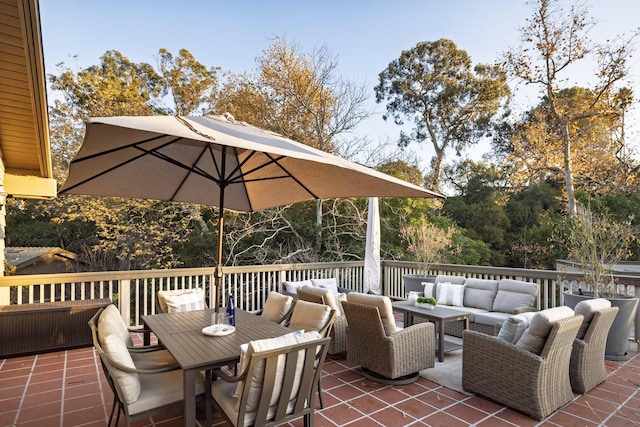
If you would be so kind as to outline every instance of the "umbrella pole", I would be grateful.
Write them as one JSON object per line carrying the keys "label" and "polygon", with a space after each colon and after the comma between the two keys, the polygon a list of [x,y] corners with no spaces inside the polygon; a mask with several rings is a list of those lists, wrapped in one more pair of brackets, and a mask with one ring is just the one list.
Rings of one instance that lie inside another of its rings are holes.
{"label": "umbrella pole", "polygon": [[220,298],[221,296],[222,278],[223,276],[221,267],[222,259],[223,238],[224,208],[224,196],[226,184],[225,179],[226,151],[226,146],[223,146],[222,151],[221,169],[220,173],[219,192],[220,190],[219,199],[218,235],[217,246],[216,263],[214,283],[215,289],[215,311],[218,312],[221,304]]}

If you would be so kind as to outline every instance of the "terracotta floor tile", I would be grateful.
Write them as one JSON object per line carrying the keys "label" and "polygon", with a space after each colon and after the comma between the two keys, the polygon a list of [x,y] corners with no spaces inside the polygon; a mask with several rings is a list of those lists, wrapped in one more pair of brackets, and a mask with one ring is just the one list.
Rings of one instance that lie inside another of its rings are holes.
{"label": "terracotta floor tile", "polygon": [[353,399],[358,397],[362,395],[362,391],[355,387],[349,384],[346,384],[341,386],[331,389],[331,394],[340,400],[345,401]]}
{"label": "terracotta floor tile", "polygon": [[377,422],[377,421],[368,417],[360,419],[359,419],[351,423],[345,425],[344,427],[377,427],[382,426],[384,425]]}
{"label": "terracotta floor tile", "polygon": [[420,382],[416,381],[416,382],[404,385],[395,386],[397,387],[395,388],[403,392],[409,396],[414,397],[424,393],[431,390]]}
{"label": "terracotta floor tile", "polygon": [[421,401],[416,398],[411,398],[395,405],[395,407],[402,412],[408,414],[417,419],[421,419],[436,412],[437,408],[434,407]]}
{"label": "terracotta floor tile", "polygon": [[638,423],[637,419],[631,419],[626,417],[618,416],[613,416],[606,420],[606,427],[637,427]]}
{"label": "terracotta floor tile", "polygon": [[64,403],[64,412],[72,412],[78,410],[99,406],[103,407],[102,406],[106,404],[109,404],[113,401],[109,400],[104,402],[101,394],[92,394],[90,395],[83,396],[72,398],[65,398]]}
{"label": "terracotta floor tile", "polygon": [[488,414],[484,412],[463,403],[458,403],[446,408],[446,412],[453,415],[458,418],[463,420],[470,424],[474,424],[479,421],[485,418]]}
{"label": "terracotta floor tile", "polygon": [[452,405],[456,403],[456,400],[444,395],[434,391],[431,391],[416,397],[416,399],[436,408],[441,409]]}
{"label": "terracotta floor tile", "polygon": [[384,408],[388,406],[388,403],[373,396],[374,395],[366,394],[365,395],[352,399],[348,403],[353,407],[357,409],[364,414],[368,415],[379,410]]}
{"label": "terracotta floor tile", "polygon": [[41,419],[54,414],[60,414],[60,409],[61,401],[47,401],[31,407],[27,409],[23,407],[18,417],[18,424],[21,425],[28,422]]}
{"label": "terracotta floor tile", "polygon": [[585,419],[570,413],[564,411],[560,411],[553,414],[553,416],[549,418],[549,421],[561,426],[566,427],[583,427],[596,426],[600,425],[600,422],[593,421]]}
{"label": "terracotta floor tile", "polygon": [[472,396],[467,399],[465,399],[464,403],[470,406],[489,414],[492,414],[502,409],[503,406],[494,402],[476,396]]}
{"label": "terracotta floor tile", "polygon": [[435,427],[468,427],[467,423],[445,412],[437,412],[432,415],[425,418],[421,421],[429,425]]}
{"label": "terracotta floor tile", "polygon": [[2,411],[0,413],[0,426],[10,426],[14,425],[17,413],[17,410],[5,411],[6,408],[3,407]]}
{"label": "terracotta floor tile", "polygon": [[63,425],[77,426],[94,422],[100,422],[106,423],[109,413],[105,411],[104,407],[100,406],[96,406],[70,412],[65,412],[63,415]]}
{"label": "terracotta floor tile", "polygon": [[[357,410],[347,403],[342,403],[331,407],[330,411],[330,418],[332,422],[338,426],[341,426],[360,418],[361,418],[365,415]],[[326,416],[329,416],[327,413]]]}
{"label": "terracotta floor tile", "polygon": [[18,426],[23,427],[37,427],[59,425],[59,415],[50,416],[27,421],[18,421]]}
{"label": "terracotta floor tile", "polygon": [[27,394],[34,394],[56,390],[60,390],[62,387],[62,378],[58,378],[52,380],[34,383],[31,381],[27,388]]}
{"label": "terracotta floor tile", "polygon": [[476,424],[475,425],[479,427],[515,427],[516,425],[496,417],[490,417],[486,419],[481,421]]}
{"label": "terracotta floor tile", "polygon": [[416,418],[405,412],[401,411],[394,407],[388,407],[384,410],[372,414],[368,416],[381,424],[387,427],[396,427],[407,426],[412,424],[416,422]]}
{"label": "terracotta floor tile", "polygon": [[402,401],[408,398],[407,394],[398,389],[394,386],[390,386],[388,387],[373,391],[371,394],[376,397],[390,404],[394,404]]}
{"label": "terracotta floor tile", "polygon": [[16,386],[8,387],[0,389],[0,403],[7,399],[21,398],[24,393],[24,385],[18,385]]}
{"label": "terracotta floor tile", "polygon": [[[22,403],[22,408],[30,408],[40,406],[40,405],[52,402],[60,402],[62,397],[62,389],[52,390],[51,391],[34,394],[26,394]],[[59,410],[56,412],[59,413]]]}
{"label": "terracotta floor tile", "polygon": [[323,375],[321,378],[321,384],[323,389],[328,390],[334,387],[344,384],[344,380],[343,382],[337,375],[328,374],[330,375]]}

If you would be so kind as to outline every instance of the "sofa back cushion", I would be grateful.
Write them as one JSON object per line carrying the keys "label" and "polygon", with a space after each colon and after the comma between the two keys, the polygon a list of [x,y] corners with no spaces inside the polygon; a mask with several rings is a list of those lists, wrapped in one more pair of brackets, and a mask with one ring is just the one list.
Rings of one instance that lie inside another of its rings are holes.
{"label": "sofa back cushion", "polygon": [[507,279],[500,279],[497,291],[491,311],[498,311],[508,313],[513,313],[515,308],[522,307],[534,307],[539,288],[536,283]]}
{"label": "sofa back cushion", "polygon": [[444,275],[437,275],[435,281],[436,284],[443,283],[449,283],[459,285],[463,285],[465,282],[466,278],[462,276]]}
{"label": "sofa back cushion", "polygon": [[377,306],[385,332],[388,337],[390,335],[398,330],[395,323],[395,317],[393,313],[393,308],[389,297],[377,295],[360,293],[356,292],[347,293],[347,301],[349,302]]}
{"label": "sofa back cushion", "polygon": [[339,292],[336,278],[326,278],[324,279],[311,279],[312,286],[318,288],[327,289],[335,295],[337,295]]}
{"label": "sofa back cushion", "polygon": [[595,312],[611,307],[611,303],[608,299],[601,298],[591,299],[582,301],[577,304],[574,309],[575,315],[583,315],[583,321],[578,332],[577,337],[579,339],[583,339],[588,329]]}
{"label": "sofa back cushion", "polygon": [[464,289],[464,306],[484,309],[491,312],[498,287],[498,280],[490,280],[469,278],[465,280]]}
{"label": "sofa back cushion", "polygon": [[300,281],[283,281],[284,290],[289,293],[295,295],[297,295],[297,290],[302,287],[307,285],[311,286],[312,284],[311,280],[304,280]]}
{"label": "sofa back cushion", "polygon": [[516,343],[517,346],[536,354],[540,355],[545,345],[548,336],[554,323],[562,319],[574,316],[574,312],[569,307],[561,306],[536,312],[530,321],[529,326],[524,332],[520,338]]}

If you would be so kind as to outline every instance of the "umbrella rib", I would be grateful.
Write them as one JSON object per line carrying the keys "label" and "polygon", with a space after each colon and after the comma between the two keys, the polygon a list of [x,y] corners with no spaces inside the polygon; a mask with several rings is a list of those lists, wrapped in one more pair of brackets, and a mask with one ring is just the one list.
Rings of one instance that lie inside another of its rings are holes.
{"label": "umbrella rib", "polygon": [[[142,153],[114,166],[100,172],[67,188],[64,192],[67,192],[77,187],[100,177],[132,162],[148,154],[149,153],[136,145],[139,144],[148,142],[167,136],[163,135],[157,137],[151,138],[131,144],[102,152],[78,159],[74,159],[71,163],[75,163],[88,160],[128,148],[135,148],[142,151]],[[176,138],[161,146],[161,148],[171,144],[180,138]]]}

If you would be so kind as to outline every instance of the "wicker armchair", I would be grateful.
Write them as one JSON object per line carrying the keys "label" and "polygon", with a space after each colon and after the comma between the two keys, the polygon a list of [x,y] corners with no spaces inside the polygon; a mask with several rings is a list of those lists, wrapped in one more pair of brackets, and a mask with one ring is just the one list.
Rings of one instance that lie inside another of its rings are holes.
{"label": "wicker armchair", "polygon": [[592,389],[599,384],[606,380],[607,374],[604,363],[605,350],[608,333],[618,311],[618,307],[611,307],[600,310],[594,313],[583,339],[577,338],[574,341],[570,364],[570,376],[571,386],[574,391],[578,393],[585,393]]}
{"label": "wicker armchair", "polygon": [[306,286],[298,289],[298,299],[319,304],[327,305],[336,311],[336,315],[334,319],[333,328],[331,334],[331,342],[328,350],[328,354],[333,355],[346,353],[347,349],[347,337],[346,333],[347,321],[342,309],[341,302],[336,300],[333,294],[330,290],[316,287]]}
{"label": "wicker armchair", "polygon": [[435,362],[435,328],[433,323],[426,323],[416,324],[404,329],[396,329],[392,310],[389,298],[381,296],[350,293],[347,302],[341,303],[348,321],[347,330],[347,359],[362,366],[364,375],[374,381],[391,384],[405,384],[417,380],[419,371],[433,367]]}
{"label": "wicker armchair", "polygon": [[569,376],[569,367],[572,345],[582,321],[583,316],[572,316],[554,322],[540,355],[534,353],[498,338],[475,331],[467,330],[463,332],[463,362],[462,385],[464,390],[486,397],[522,412],[537,420],[541,420],[562,406],[570,402],[573,397]]}

